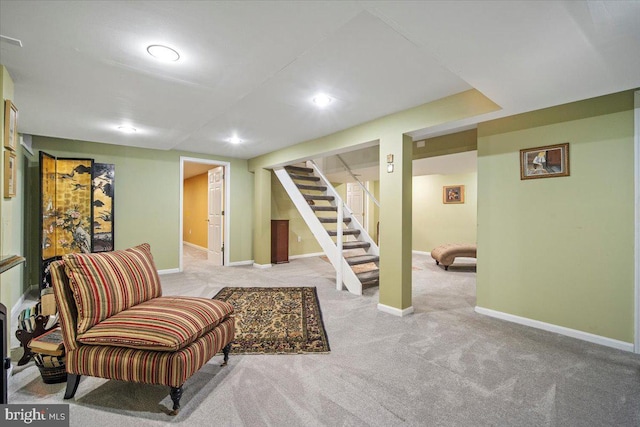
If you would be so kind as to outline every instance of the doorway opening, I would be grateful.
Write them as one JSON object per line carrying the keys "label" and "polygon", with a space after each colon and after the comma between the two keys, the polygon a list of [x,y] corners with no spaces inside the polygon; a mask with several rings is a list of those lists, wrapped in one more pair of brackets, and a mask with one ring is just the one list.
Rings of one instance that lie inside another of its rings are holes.
{"label": "doorway opening", "polygon": [[183,249],[184,245],[193,247],[206,253],[208,259],[212,264],[224,266],[229,265],[230,229],[229,222],[230,214],[230,163],[213,160],[185,157],[181,157],[180,166],[180,237],[179,241],[180,255],[179,271],[183,271],[184,267],[183,260],[184,256]]}

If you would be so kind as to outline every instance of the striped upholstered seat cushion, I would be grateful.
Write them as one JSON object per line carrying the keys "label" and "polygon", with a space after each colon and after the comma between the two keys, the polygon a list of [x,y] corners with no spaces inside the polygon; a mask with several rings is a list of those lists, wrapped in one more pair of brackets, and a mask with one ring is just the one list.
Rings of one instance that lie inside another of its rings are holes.
{"label": "striped upholstered seat cushion", "polygon": [[234,337],[235,326],[233,317],[227,319],[211,331],[179,351],[173,352],[160,352],[121,347],[92,345],[82,345],[66,353],[66,368],[68,373],[142,383],[166,385],[172,387],[179,387]]}
{"label": "striped upholstered seat cushion", "polygon": [[161,296],[161,285],[151,252],[149,244],[143,244],[133,248],[111,252],[86,254],[70,254],[63,256],[66,271],[78,310],[77,331],[80,335],[101,321],[128,308],[148,300]]}
{"label": "striped upholstered seat cushion", "polygon": [[168,296],[157,298],[144,302],[112,316],[94,326],[84,333],[78,335],[77,340],[83,344],[115,346],[144,350],[167,351],[176,351],[190,344],[213,329],[233,313],[233,306],[229,303],[213,299],[192,297],[173,297]]}

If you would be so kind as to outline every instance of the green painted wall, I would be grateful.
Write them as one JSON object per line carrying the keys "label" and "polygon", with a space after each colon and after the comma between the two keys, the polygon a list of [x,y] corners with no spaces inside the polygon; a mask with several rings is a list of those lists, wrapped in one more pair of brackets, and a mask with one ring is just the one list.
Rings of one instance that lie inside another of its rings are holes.
{"label": "green painted wall", "polygon": [[[17,186],[16,197],[10,198],[4,198],[4,156],[8,151],[4,146],[4,133],[2,130],[0,137],[0,145],[3,154],[0,160],[0,191],[2,195],[0,199],[0,251],[2,256],[16,255],[25,256],[23,237],[25,228],[24,219],[24,181],[25,168],[24,149],[19,145],[15,149],[17,172]],[[4,272],[0,276],[0,302],[6,306],[9,312],[8,321],[8,330],[11,330],[11,311],[28,288],[25,278],[25,266],[22,264]],[[0,66],[0,86],[2,105],[0,116],[0,123],[4,123],[4,99],[14,100],[14,87],[13,80],[4,66]],[[7,344],[10,344],[10,337],[6,335]],[[18,132],[21,125],[18,121]]]}
{"label": "green painted wall", "polygon": [[[446,243],[477,243],[477,173],[468,174],[442,175],[433,175],[417,176],[413,178],[413,250],[429,252],[434,248]],[[449,185],[465,185],[465,204],[443,204],[443,186]]]}
{"label": "green painted wall", "polygon": [[[477,129],[471,129],[469,130],[455,133],[431,138],[422,140],[417,140],[414,142],[413,155],[414,160],[470,151],[477,150]],[[425,141],[424,146],[418,148],[417,144],[421,141]]]}
{"label": "green painted wall", "polygon": [[[144,242],[150,242],[158,270],[173,269],[179,267],[180,215],[180,156],[230,162],[231,199],[230,204],[230,237],[228,244],[231,262],[252,260],[252,233],[253,175],[247,171],[247,162],[243,160],[175,151],[156,150],[34,136],[33,141],[34,150],[43,151],[59,157],[93,158],[97,162],[115,164],[116,178],[114,226],[116,249],[123,249]],[[37,236],[30,239],[31,244],[37,244]],[[38,161],[37,152],[33,160]]]}
{"label": "green painted wall", "polygon": [[[477,305],[486,308],[627,342],[633,342],[634,324],[634,234],[633,95],[630,91],[497,120],[478,126],[478,246]],[[570,142],[570,177],[519,180],[519,149]]]}
{"label": "green painted wall", "polygon": [[393,156],[394,171],[387,173],[387,163],[381,163],[380,168],[380,235],[379,241],[380,255],[379,267],[380,271],[380,281],[379,304],[402,310],[409,309],[412,305],[412,175],[413,139],[408,135],[385,136],[380,139],[380,159],[386,159],[389,154]]}

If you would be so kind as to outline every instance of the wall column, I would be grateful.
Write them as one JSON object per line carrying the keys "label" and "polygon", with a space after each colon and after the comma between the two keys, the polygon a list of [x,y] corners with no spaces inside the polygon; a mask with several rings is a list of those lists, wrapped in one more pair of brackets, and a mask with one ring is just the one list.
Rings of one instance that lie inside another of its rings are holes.
{"label": "wall column", "polygon": [[266,169],[259,168],[254,171],[254,218],[253,247],[254,267],[266,268],[271,267],[271,171]]}
{"label": "wall column", "polygon": [[[380,205],[380,287],[378,309],[394,315],[403,316],[413,312],[412,301],[412,173],[413,139],[409,136],[400,134],[380,138]],[[388,155],[393,155],[393,172],[388,172]]]}

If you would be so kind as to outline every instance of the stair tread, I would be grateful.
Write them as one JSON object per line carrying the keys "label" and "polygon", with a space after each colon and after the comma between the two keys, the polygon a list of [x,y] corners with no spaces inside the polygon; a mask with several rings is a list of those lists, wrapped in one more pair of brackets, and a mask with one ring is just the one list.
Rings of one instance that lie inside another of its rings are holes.
{"label": "stair tread", "polygon": [[328,187],[324,186],[318,186],[302,184],[296,184],[296,186],[300,189],[306,190],[321,191],[326,191]]}
{"label": "stair tread", "polygon": [[290,177],[293,179],[297,180],[312,181],[316,181],[314,182],[320,181],[320,178],[315,176],[298,175],[296,174],[289,173]]}
{"label": "stair tread", "polygon": [[313,211],[337,211],[337,207],[335,206],[310,206]]}
{"label": "stair tread", "polygon": [[[343,235],[358,235],[360,234],[360,230],[354,229],[344,229],[343,231]],[[337,231],[335,230],[327,230],[328,234],[331,236],[337,236]]]}
{"label": "stair tread", "polygon": [[371,243],[359,241],[354,241],[356,242],[343,242],[343,249],[348,249],[365,248],[369,248]]}
{"label": "stair tread", "polygon": [[311,168],[303,167],[299,166],[295,166],[291,165],[292,166],[285,166],[285,170],[292,172],[307,173],[313,173],[313,169]]}
{"label": "stair tread", "polygon": [[[337,218],[335,217],[320,217],[317,219],[319,219],[321,223],[335,223],[337,222]],[[344,223],[349,223],[351,222],[351,218],[350,217],[346,217],[342,219]]]}
{"label": "stair tread", "polygon": [[375,270],[368,271],[356,274],[359,280],[363,283],[379,280],[379,269],[375,269]]}
{"label": "stair tread", "polygon": [[308,200],[323,200],[332,201],[336,198],[334,196],[322,195],[311,195],[303,194],[303,197]]}
{"label": "stair tread", "polygon": [[356,265],[369,263],[374,262],[378,262],[379,260],[379,256],[373,255],[357,255],[359,256],[346,257],[345,259],[349,265]]}

